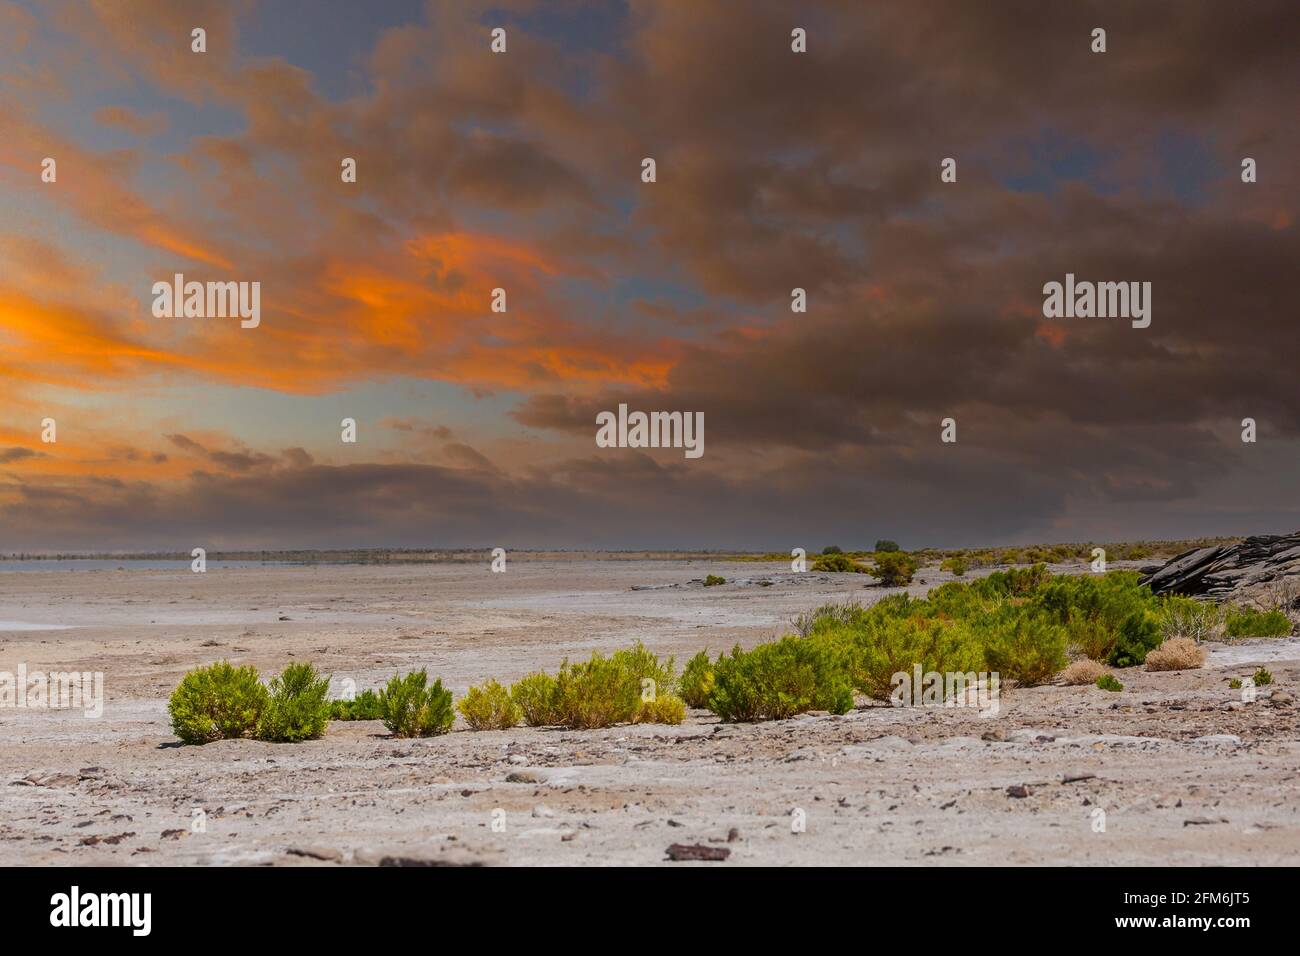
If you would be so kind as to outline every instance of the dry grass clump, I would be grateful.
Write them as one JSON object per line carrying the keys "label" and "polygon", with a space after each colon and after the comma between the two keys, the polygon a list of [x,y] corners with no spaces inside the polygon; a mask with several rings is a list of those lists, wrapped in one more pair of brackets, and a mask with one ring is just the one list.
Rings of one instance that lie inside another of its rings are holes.
{"label": "dry grass clump", "polygon": [[1170,638],[1146,655],[1146,670],[1151,671],[1166,671],[1201,668],[1207,655],[1192,638]]}
{"label": "dry grass clump", "polygon": [[1084,657],[1076,660],[1067,666],[1059,675],[1062,683],[1068,686],[1094,684],[1101,677],[1108,673],[1107,668],[1095,660]]}

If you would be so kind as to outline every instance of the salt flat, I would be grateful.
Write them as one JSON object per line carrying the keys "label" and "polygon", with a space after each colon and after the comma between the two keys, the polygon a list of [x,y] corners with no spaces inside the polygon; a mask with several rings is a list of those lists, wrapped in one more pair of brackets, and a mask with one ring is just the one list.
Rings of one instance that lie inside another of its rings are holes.
{"label": "salt flat", "polygon": [[[402,860],[577,865],[661,863],[671,843],[704,843],[732,850],[725,864],[1282,864],[1300,858],[1300,714],[1292,699],[1300,668],[1300,641],[1263,639],[1215,648],[1204,670],[1170,673],[1125,672],[1123,694],[1060,686],[1005,691],[999,717],[982,719],[975,711],[865,706],[842,717],[810,716],[759,725],[723,725],[703,711],[676,727],[642,725],[594,731],[520,728],[416,740],[391,740],[378,722],[333,723],[326,738],[293,746],[230,740],[201,747],[178,747],[168,725],[165,699],[187,668],[222,658],[257,665],[267,677],[291,661],[308,660],[361,688],[378,686],[395,672],[425,666],[458,693],[489,676],[504,681],[640,639],[662,656],[748,646],[788,631],[789,618],[827,600],[874,600],[887,593],[859,575],[792,574],[787,564],[682,560],[511,560],[506,574],[493,574],[483,565],[330,566],[172,571],[29,572],[0,575],[0,619],[75,627],[61,631],[0,631],[0,670],[96,670],[105,672],[105,716],[95,721],[67,711],[0,710],[0,863],[254,863],[326,865]],[[1226,682],[1266,659],[1276,682],[1244,704]],[[918,595],[949,576],[928,568],[910,590]],[[699,581],[710,572],[733,583],[705,589]],[[793,811],[802,811],[804,832],[792,832]]]}

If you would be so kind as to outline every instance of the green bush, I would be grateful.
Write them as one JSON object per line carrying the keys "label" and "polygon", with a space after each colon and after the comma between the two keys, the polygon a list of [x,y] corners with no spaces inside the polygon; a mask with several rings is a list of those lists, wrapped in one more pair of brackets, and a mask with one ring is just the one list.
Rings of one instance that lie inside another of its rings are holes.
{"label": "green bush", "polygon": [[426,737],[446,733],[452,728],[455,716],[452,705],[453,694],[444,688],[439,678],[429,687],[426,669],[400,677],[395,675],[380,694],[384,714],[383,721],[386,728],[396,737]]}
{"label": "green bush", "polygon": [[512,728],[518,724],[523,716],[521,707],[513,700],[509,691],[495,680],[489,680],[480,687],[471,687],[465,696],[458,701],[456,706],[473,730],[499,730]]}
{"label": "green bush", "polygon": [[883,551],[875,553],[873,565],[868,569],[868,573],[880,580],[882,585],[889,587],[902,586],[910,584],[918,567],[917,561],[908,554],[898,551]]}
{"label": "green bush", "polygon": [[1153,612],[1144,610],[1131,615],[1121,624],[1117,638],[1108,658],[1108,662],[1111,666],[1121,668],[1140,665],[1144,663],[1147,653],[1161,644],[1162,638],[1159,618]]}
{"label": "green bush", "polygon": [[1229,689],[1241,689],[1243,685],[1241,678],[1232,678],[1229,682]]}
{"label": "green bush", "polygon": [[856,561],[847,555],[838,552],[829,554],[823,554],[815,559],[812,570],[816,571],[836,573],[864,573],[865,569]]}
{"label": "green bush", "polygon": [[1255,686],[1265,686],[1273,683],[1273,678],[1270,672],[1262,666],[1257,669],[1252,678]]}
{"label": "green bush", "polygon": [[572,664],[565,659],[556,677],[555,708],[558,723],[574,729],[591,729],[632,722],[639,710],[641,702],[641,687],[630,671],[625,661],[595,653],[589,661]]}
{"label": "green bush", "polygon": [[283,672],[271,681],[269,698],[259,717],[255,733],[258,739],[274,742],[296,742],[322,737],[330,720],[331,705],[327,698],[330,680],[328,676],[321,676],[311,663],[302,662],[288,665]]}
{"label": "green bush", "polygon": [[[647,692],[652,696],[673,693],[676,687],[675,660],[671,655],[662,663],[658,657],[644,647],[642,641],[637,641],[632,648],[617,651],[611,656],[612,660],[626,669],[631,679],[636,685],[640,695],[645,696]],[[645,681],[653,681],[648,686]]]}
{"label": "green bush", "polygon": [[[985,653],[988,667],[999,674],[1003,680],[1010,679],[1023,686],[1033,686],[1049,681],[1066,666],[1067,633],[1063,627],[1048,620],[1044,615],[1021,613],[1017,614],[1005,613],[992,623],[992,629],[985,632]],[[976,631],[977,640],[982,635]]]}
{"label": "green bush", "polygon": [[235,667],[225,660],[205,667],[200,667],[186,674],[171,695],[168,705],[173,731],[186,744],[202,744],[220,739],[240,738],[254,733],[268,698],[268,692],[260,682],[257,670],[250,665]]}
{"label": "green bush", "polygon": [[714,669],[706,651],[701,651],[687,662],[679,681],[679,692],[684,703],[693,708],[707,708],[707,698],[714,685]]}
{"label": "green bush", "polygon": [[964,576],[969,568],[968,562],[964,557],[954,556],[943,560],[940,565],[941,570],[945,570],[959,577]]}
{"label": "green bush", "polygon": [[900,548],[897,542],[887,539],[880,539],[875,543],[874,552],[898,552]]}
{"label": "green bush", "polygon": [[726,583],[726,579],[720,576],[709,574],[704,580],[704,586],[707,587],[722,585]]}
{"label": "green bush", "polygon": [[1225,616],[1222,608],[1212,602],[1171,594],[1163,599],[1159,611],[1161,622],[1162,636],[1167,640],[1183,637],[1198,642],[1215,639],[1224,633]]}
{"label": "green bush", "polygon": [[1230,637],[1264,637],[1285,636],[1291,634],[1292,624],[1288,617],[1280,610],[1261,612],[1251,608],[1232,608],[1226,614],[1226,634]]}
{"label": "green bush", "polygon": [[714,665],[714,686],[707,699],[707,707],[725,721],[748,721],[786,718],[811,710],[824,710],[841,715],[853,707],[852,690],[842,652],[825,640],[786,637],[779,641],[760,645],[746,653],[737,644],[730,656],[722,655]]}
{"label": "green bush", "polygon": [[523,721],[529,726],[535,727],[556,725],[561,722],[556,707],[556,679],[546,673],[538,672],[529,675],[512,685],[510,692],[511,699],[521,710]]}
{"label": "green bush", "polygon": [[382,720],[384,715],[383,705],[380,695],[373,690],[367,689],[359,693],[351,700],[335,700],[330,702],[330,716],[332,720],[348,721],[363,720]]}
{"label": "green bush", "polygon": [[929,671],[963,673],[985,670],[985,659],[966,622],[918,617],[880,617],[870,618],[861,626],[829,630],[821,634],[818,639],[829,641],[842,649],[853,688],[874,699],[888,701],[893,690],[893,676],[898,673],[912,674],[915,666],[919,664],[923,674]]}
{"label": "green bush", "polygon": [[662,694],[649,701],[643,700],[635,718],[636,723],[647,723],[676,725],[681,723],[685,717],[686,705],[680,697],[672,694]]}
{"label": "green bush", "polygon": [[842,550],[839,546],[834,545],[823,548],[822,555],[835,555],[842,554]]}
{"label": "green bush", "polygon": [[1095,685],[1102,690],[1114,692],[1120,692],[1124,689],[1122,683],[1111,674],[1105,674],[1098,678]]}

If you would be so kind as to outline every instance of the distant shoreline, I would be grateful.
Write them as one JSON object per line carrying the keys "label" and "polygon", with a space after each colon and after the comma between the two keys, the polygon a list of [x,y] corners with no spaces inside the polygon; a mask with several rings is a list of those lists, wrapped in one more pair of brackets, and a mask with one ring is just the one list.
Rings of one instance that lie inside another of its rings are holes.
{"label": "distant shoreline", "polygon": [[[1081,542],[970,548],[904,548],[923,562],[940,561],[956,555],[970,559],[973,566],[1090,560],[1093,548],[1104,548],[1109,560],[1143,560],[1170,557],[1192,549],[1241,542],[1242,536],[1160,541],[1107,542]],[[207,561],[262,565],[311,565],[315,564],[390,565],[481,562],[491,555],[493,547],[409,549],[395,548],[353,549],[208,550]],[[737,549],[506,549],[512,558],[520,560],[681,560],[721,560],[775,562],[792,560],[790,551],[768,551]],[[191,562],[190,552],[139,552],[119,553],[86,551],[82,552],[13,552],[0,554],[0,564],[19,562]],[[870,555],[872,551],[845,548],[842,553],[859,556]],[[806,548],[809,559],[823,552],[823,547]]]}

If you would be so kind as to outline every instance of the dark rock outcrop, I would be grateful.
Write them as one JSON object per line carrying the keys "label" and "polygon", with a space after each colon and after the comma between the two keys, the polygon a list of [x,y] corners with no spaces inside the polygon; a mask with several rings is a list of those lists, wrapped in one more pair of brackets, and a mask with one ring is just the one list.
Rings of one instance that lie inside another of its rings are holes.
{"label": "dark rock outcrop", "polygon": [[1147,569],[1141,581],[1158,594],[1167,593],[1209,597],[1221,599],[1241,590],[1292,576],[1300,578],[1300,531],[1286,535],[1262,535],[1249,537],[1239,544],[1194,549],[1180,554],[1158,569]]}

